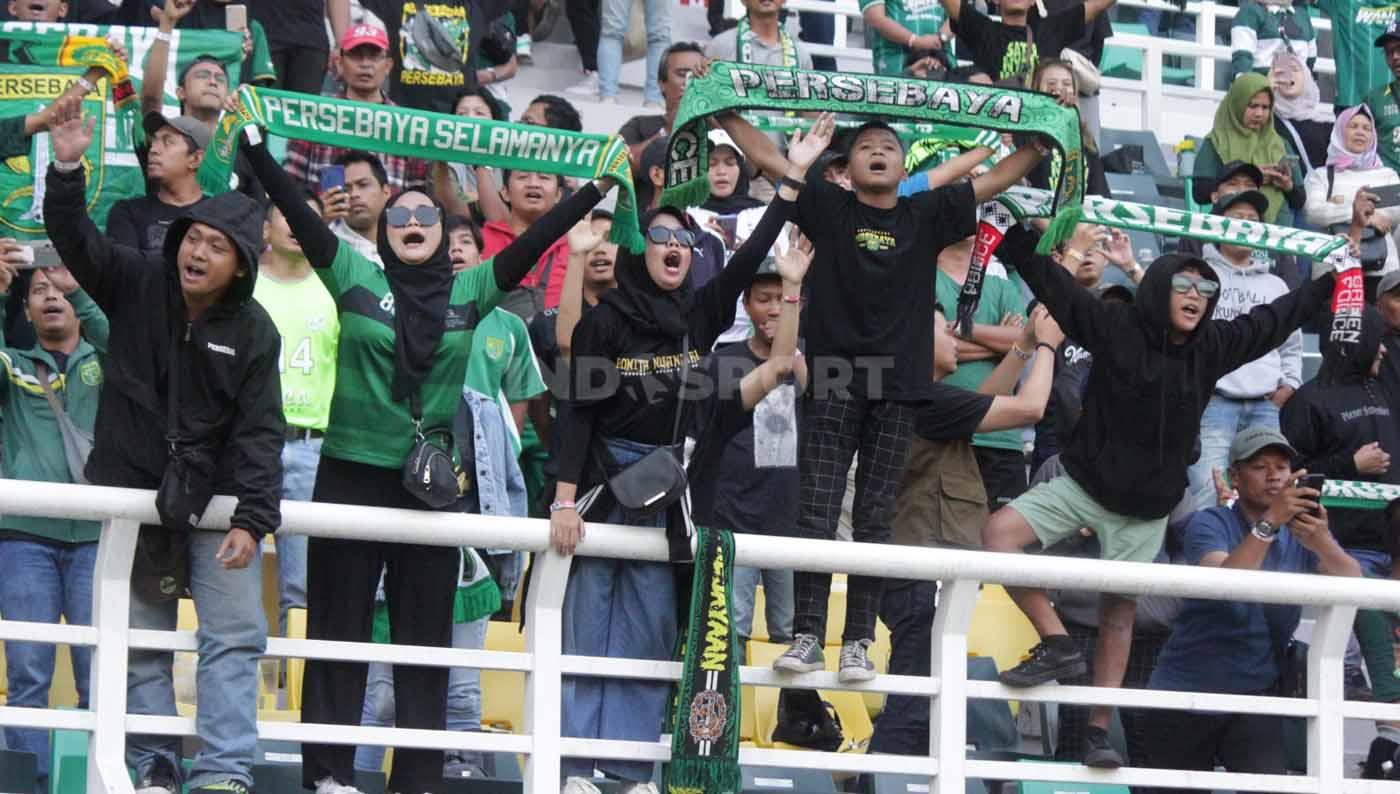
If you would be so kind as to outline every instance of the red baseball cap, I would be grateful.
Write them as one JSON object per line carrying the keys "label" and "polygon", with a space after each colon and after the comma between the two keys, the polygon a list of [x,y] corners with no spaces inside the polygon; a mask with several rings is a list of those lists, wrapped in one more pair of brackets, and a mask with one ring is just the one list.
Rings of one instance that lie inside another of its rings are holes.
{"label": "red baseball cap", "polygon": [[389,51],[389,43],[387,35],[383,29],[373,25],[361,23],[349,27],[341,38],[340,45],[340,50],[345,53],[360,45],[369,44],[374,46],[383,51]]}

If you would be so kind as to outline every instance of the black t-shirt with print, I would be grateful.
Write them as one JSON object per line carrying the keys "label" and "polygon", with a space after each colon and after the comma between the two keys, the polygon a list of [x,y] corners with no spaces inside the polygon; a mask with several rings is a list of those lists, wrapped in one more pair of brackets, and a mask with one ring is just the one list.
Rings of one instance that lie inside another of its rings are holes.
{"label": "black t-shirt with print", "polygon": [[144,253],[160,253],[170,224],[189,210],[189,206],[176,206],[162,202],[153,194],[115,201],[108,214],[106,234],[115,242],[138,250]]}
{"label": "black t-shirt with print", "polygon": [[952,27],[957,35],[960,55],[969,54],[975,65],[990,74],[994,80],[1030,74],[1042,53],[1047,57],[1057,57],[1065,47],[1081,41],[1086,34],[1085,13],[1082,3],[1042,18],[1033,5],[1028,16],[1030,27],[1029,45],[1026,26],[1012,26],[992,19],[977,9],[971,0],[962,0],[958,21]]}
{"label": "black t-shirt with print", "polygon": [[920,437],[930,441],[970,440],[989,411],[994,400],[993,396],[942,383],[932,383],[929,399],[920,406],[915,417],[914,430]]}
{"label": "black t-shirt with print", "polygon": [[470,57],[489,30],[491,23],[510,9],[510,0],[434,0],[421,6],[413,0],[361,0],[362,7],[379,17],[387,32],[394,64],[389,83],[390,98],[397,104],[412,108],[451,113],[454,98],[463,90],[477,87],[475,72],[470,66]]}
{"label": "black t-shirt with print", "polygon": [[739,385],[742,378],[763,362],[744,341],[719,347],[709,356],[705,367],[706,385],[714,390],[692,415],[692,434],[698,439],[690,466],[692,516],[698,525],[759,534],[791,535],[798,516],[797,428],[799,402],[795,378],[790,376],[751,410],[744,410]]}
{"label": "black t-shirt with print", "polygon": [[809,300],[802,317],[813,392],[819,398],[839,396],[842,391],[875,399],[910,401],[926,399],[932,386],[933,301],[937,256],[944,247],[976,233],[976,198],[970,183],[964,182],[900,198],[893,209],[881,209],[860,203],[855,194],[824,180],[813,180],[799,195],[795,220],[815,246],[815,257],[805,282]]}
{"label": "black t-shirt with print", "polygon": [[251,4],[248,11],[262,24],[270,45],[276,50],[281,47],[324,51],[329,51],[329,41],[325,29],[325,0],[267,0]]}

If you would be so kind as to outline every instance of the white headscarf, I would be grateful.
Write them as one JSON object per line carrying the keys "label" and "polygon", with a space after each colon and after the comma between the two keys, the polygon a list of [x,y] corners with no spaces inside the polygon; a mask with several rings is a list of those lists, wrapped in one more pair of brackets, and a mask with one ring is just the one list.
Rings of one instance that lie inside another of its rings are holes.
{"label": "white headscarf", "polygon": [[1291,99],[1275,88],[1274,93],[1274,111],[1277,116],[1286,120],[1301,121],[1334,122],[1335,116],[1332,109],[1321,103],[1318,85],[1302,60],[1296,54],[1283,49],[1275,56],[1270,72],[1270,80],[1273,85],[1273,74],[1280,70],[1288,70],[1292,72],[1294,65],[1298,67],[1295,73],[1300,74],[1303,82],[1303,92]]}

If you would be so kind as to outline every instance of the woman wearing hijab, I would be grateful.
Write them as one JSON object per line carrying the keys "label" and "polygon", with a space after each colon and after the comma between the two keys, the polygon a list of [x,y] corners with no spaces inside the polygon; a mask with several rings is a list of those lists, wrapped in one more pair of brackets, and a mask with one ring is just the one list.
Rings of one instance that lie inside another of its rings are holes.
{"label": "woman wearing hijab", "polygon": [[[1364,104],[1342,110],[1331,135],[1325,167],[1314,170],[1305,181],[1306,194],[1305,215],[1309,224],[1316,228],[1346,235],[1353,216],[1353,206],[1363,189],[1400,184],[1400,175],[1382,164],[1378,155],[1374,120],[1368,107]],[[1361,255],[1368,296],[1372,296],[1379,280],[1383,275],[1400,267],[1396,244],[1391,234],[1400,218],[1400,207],[1376,208],[1360,235]]]}
{"label": "woman wearing hijab", "polygon": [[[1080,94],[1072,66],[1069,61],[1057,58],[1047,58],[1040,61],[1032,72],[1029,83],[1032,90],[1052,95],[1061,106],[1078,110]],[[1080,123],[1086,194],[1112,197],[1096,142],[1088,126],[1081,117]],[[1053,189],[1057,180],[1051,176],[1058,168],[1058,152],[1054,157],[1046,158],[1029,173],[1027,179],[1032,186],[1044,189]]]}
{"label": "woman wearing hijab", "polygon": [[1273,127],[1273,93],[1266,76],[1249,71],[1236,78],[1216,112],[1213,127],[1198,152],[1193,175],[1193,198],[1199,204],[1210,206],[1223,163],[1241,161],[1255,165],[1262,171],[1265,180],[1260,190],[1270,200],[1263,219],[1266,223],[1290,224],[1294,211],[1301,209],[1306,198],[1297,154]]}
{"label": "woman wearing hijab", "polygon": [[1321,103],[1319,89],[1313,75],[1298,56],[1290,52],[1280,52],[1275,58],[1269,75],[1275,100],[1274,125],[1278,133],[1302,156],[1301,164],[1305,177],[1325,163],[1331,134],[1336,119],[1331,106]]}
{"label": "woman wearing hijab", "polygon": [[702,209],[724,216],[732,216],[746,210],[764,206],[763,202],[749,195],[749,177],[744,157],[725,131],[712,129],[709,133],[710,147],[707,175],[710,188],[709,197],[700,205]]}
{"label": "woman wearing hijab", "polygon": [[[488,263],[453,274],[442,206],[422,191],[403,191],[382,212],[377,244],[383,270],[333,236],[263,145],[243,147],[274,203],[281,209],[303,251],[338,304],[341,330],[334,396],[313,496],[314,501],[409,509],[430,509],[403,486],[403,463],[415,441],[417,424],[425,430],[454,426],[475,326],[528,271],[542,252],[596,204],[611,186],[610,179],[589,184],[542,218]],[[308,638],[370,642],[376,587],[382,569],[393,643],[451,647],[453,593],[459,578],[456,548],[312,538],[308,551]],[[303,687],[303,719],[307,722],[358,726],[366,683],[366,663],[308,660]],[[394,666],[398,727],[444,730],[448,671],[445,667]],[[303,744],[303,784],[321,794],[352,794],[354,745]],[[402,748],[395,755],[389,791],[426,793],[442,786],[443,751]]]}
{"label": "woman wearing hijab", "polygon": [[[674,547],[685,540],[682,502],[655,516],[645,517],[619,507],[605,489],[592,488],[659,447],[671,447],[677,413],[684,410],[681,379],[684,359],[694,367],[734,319],[737,301],[754,276],[792,210],[802,183],[785,178],[774,201],[726,268],[704,287],[694,288],[689,279],[695,228],[686,212],[669,206],[656,209],[645,218],[647,245],[641,256],[620,250],[616,266],[617,288],[603,295],[596,306],[581,318],[573,336],[573,415],[561,445],[556,499],[550,508],[551,544],[559,553],[572,554],[584,536],[583,511],[593,520],[647,527],[665,527]],[[677,595],[672,568],[668,564],[582,557],[574,559],[564,599],[563,653],[580,655],[670,660],[678,634]],[[668,683],[566,676],[563,693],[562,729],[565,736],[657,742],[670,688]],[[565,794],[598,794],[591,780],[595,766],[610,777],[622,780],[622,794],[651,785],[652,762],[567,758],[562,765]],[[806,138],[795,138],[787,153],[791,163],[804,173],[830,141],[835,118],[823,113]]]}

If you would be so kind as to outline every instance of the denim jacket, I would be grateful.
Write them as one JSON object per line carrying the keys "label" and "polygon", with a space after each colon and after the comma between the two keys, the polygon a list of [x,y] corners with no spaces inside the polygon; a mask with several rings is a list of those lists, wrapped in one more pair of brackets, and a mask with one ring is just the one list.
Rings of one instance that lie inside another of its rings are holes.
{"label": "denim jacket", "polygon": [[525,517],[528,513],[526,488],[523,474],[514,453],[507,424],[508,419],[498,403],[469,389],[463,389],[463,401],[472,413],[473,444],[469,451],[475,451],[475,482],[479,511],[482,515]]}

